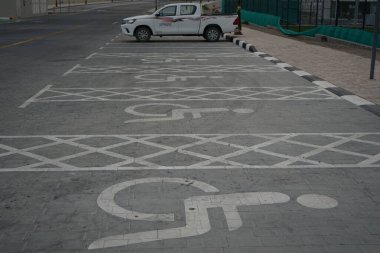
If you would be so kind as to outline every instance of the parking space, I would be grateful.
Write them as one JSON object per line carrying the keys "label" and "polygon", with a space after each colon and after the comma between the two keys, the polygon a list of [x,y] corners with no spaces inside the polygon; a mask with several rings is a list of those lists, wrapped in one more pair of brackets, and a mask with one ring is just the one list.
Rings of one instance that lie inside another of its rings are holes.
{"label": "parking space", "polygon": [[5,118],[0,137],[0,196],[2,200],[0,244],[0,252],[174,252],[178,253],[203,252],[233,253],[254,252],[369,252],[377,248],[380,240],[379,209],[380,119],[372,114],[342,99],[323,87],[312,83],[287,70],[284,65],[273,63],[223,40],[217,43],[208,43],[197,37],[154,38],[150,43],[138,43],[115,32],[112,38],[62,71],[62,75],[39,88],[12,113],[12,121]]}

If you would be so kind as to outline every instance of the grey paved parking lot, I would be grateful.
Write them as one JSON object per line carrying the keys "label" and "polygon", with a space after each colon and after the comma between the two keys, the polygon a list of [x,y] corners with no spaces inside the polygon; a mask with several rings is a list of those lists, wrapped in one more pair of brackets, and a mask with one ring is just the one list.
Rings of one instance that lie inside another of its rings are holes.
{"label": "grey paved parking lot", "polygon": [[[0,142],[0,252],[145,252],[208,253],[283,252],[378,252],[380,248],[380,121],[378,117],[281,67],[223,40],[217,43],[204,42],[200,37],[153,38],[150,43],[136,43],[134,39],[121,36],[117,26],[110,24],[124,16],[123,11],[133,15],[143,12],[149,5],[144,3],[107,9],[99,23],[107,21],[103,26],[106,36],[96,32],[95,25],[82,31],[90,43],[73,51],[60,52],[59,59],[69,59],[49,68],[49,60],[39,59],[45,67],[40,76],[19,70],[17,60],[25,58],[19,52],[29,52],[31,45],[0,50],[0,55],[8,56],[10,66],[1,66],[2,80]],[[56,41],[41,40],[42,44],[53,51]],[[69,46],[76,48],[79,41],[73,40]],[[90,11],[80,17],[95,14]]]}

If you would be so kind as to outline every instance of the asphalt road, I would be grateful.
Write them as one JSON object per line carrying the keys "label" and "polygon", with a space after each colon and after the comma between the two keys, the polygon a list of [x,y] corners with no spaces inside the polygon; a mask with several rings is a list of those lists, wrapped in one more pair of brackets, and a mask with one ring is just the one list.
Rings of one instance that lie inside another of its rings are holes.
{"label": "asphalt road", "polygon": [[115,6],[109,5],[84,11],[82,7],[77,12],[36,18],[0,27],[0,213],[0,252],[176,252],[180,253],[201,252],[235,253],[257,252],[378,252],[380,248],[380,121],[378,117],[281,67],[224,40],[217,43],[209,43],[198,37],[153,38],[150,43],[140,43],[120,35],[120,18],[143,13],[154,6],[152,2],[134,2]]}

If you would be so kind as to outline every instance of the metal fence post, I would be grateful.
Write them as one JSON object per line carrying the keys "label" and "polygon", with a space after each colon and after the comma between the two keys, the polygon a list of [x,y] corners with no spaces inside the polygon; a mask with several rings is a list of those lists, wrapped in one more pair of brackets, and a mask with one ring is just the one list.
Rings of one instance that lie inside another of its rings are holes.
{"label": "metal fence post", "polygon": [[380,0],[377,0],[376,9],[375,23],[374,30],[373,40],[372,51],[371,61],[370,74],[370,79],[374,79],[375,64],[376,60],[377,42],[379,24],[380,14]]}
{"label": "metal fence post", "polygon": [[298,12],[298,32],[301,32],[301,28],[302,16],[302,0],[298,0],[298,9],[299,7]]}
{"label": "metal fence post", "polygon": [[289,12],[290,4],[290,0],[287,0],[287,12],[286,16],[287,15],[286,19],[287,19],[286,27],[288,30],[289,26]]}
{"label": "metal fence post", "polygon": [[325,0],[322,0],[322,4],[321,9],[322,7],[321,13],[322,11],[321,16],[321,25],[325,24],[324,23],[324,10],[325,6],[324,3],[325,5]]}
{"label": "metal fence post", "polygon": [[309,15],[309,23],[311,26],[312,23],[312,19],[311,21],[312,17],[312,9],[313,3],[311,0],[310,4]]}
{"label": "metal fence post", "polygon": [[340,10],[340,0],[337,0],[336,3],[336,9],[335,26],[338,26],[338,22]]}
{"label": "metal fence post", "polygon": [[364,30],[365,28],[366,19],[367,9],[367,4],[368,4],[367,0],[365,0],[364,5],[363,12],[362,16],[363,15],[362,29]]}
{"label": "metal fence post", "polygon": [[319,0],[316,0],[317,4],[316,5],[316,13],[315,22],[315,26],[318,26],[318,21],[319,7]]}
{"label": "metal fence post", "polygon": [[278,15],[278,11],[279,7],[278,9],[279,1],[280,0],[276,0],[276,16],[280,16]]}

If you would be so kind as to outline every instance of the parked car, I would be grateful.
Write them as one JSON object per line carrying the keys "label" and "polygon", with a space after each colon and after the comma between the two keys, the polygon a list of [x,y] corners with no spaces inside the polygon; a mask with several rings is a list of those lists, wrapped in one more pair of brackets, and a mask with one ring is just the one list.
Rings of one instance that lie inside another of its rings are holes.
{"label": "parked car", "polygon": [[195,3],[178,3],[174,4],[169,4],[149,15],[130,17],[123,19],[121,27],[123,34],[136,37],[137,41],[149,41],[152,36],[171,36],[178,35],[199,36],[203,36],[207,41],[214,42],[218,41],[223,34],[233,32],[236,28],[239,22],[237,15],[202,15],[202,5]]}

